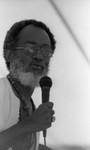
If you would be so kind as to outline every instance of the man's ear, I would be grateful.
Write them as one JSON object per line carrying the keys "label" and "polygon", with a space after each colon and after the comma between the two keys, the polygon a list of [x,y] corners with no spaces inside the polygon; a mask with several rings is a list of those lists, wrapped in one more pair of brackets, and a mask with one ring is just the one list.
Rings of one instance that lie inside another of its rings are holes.
{"label": "man's ear", "polygon": [[8,49],[5,55],[6,61],[9,62],[11,61],[9,60],[11,60],[13,56],[10,50]]}

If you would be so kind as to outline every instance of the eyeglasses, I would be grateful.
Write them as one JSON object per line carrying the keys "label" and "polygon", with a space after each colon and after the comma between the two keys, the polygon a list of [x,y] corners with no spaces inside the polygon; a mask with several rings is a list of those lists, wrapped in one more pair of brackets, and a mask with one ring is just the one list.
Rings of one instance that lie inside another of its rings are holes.
{"label": "eyeglasses", "polygon": [[37,53],[38,50],[40,50],[42,55],[44,55],[42,56],[46,58],[47,57],[51,57],[53,53],[52,49],[50,47],[46,46],[41,46],[28,44],[23,47],[16,47],[13,49],[18,50],[22,50],[22,48],[27,55],[28,53],[28,51],[31,55],[35,55],[33,54]]}

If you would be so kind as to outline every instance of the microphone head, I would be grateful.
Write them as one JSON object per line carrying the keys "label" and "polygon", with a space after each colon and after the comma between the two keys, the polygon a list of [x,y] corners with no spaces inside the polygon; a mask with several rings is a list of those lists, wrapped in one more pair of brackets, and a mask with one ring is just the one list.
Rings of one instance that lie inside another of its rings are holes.
{"label": "microphone head", "polygon": [[41,88],[45,87],[49,87],[49,89],[52,85],[52,81],[50,77],[46,76],[45,76],[41,78],[39,83]]}

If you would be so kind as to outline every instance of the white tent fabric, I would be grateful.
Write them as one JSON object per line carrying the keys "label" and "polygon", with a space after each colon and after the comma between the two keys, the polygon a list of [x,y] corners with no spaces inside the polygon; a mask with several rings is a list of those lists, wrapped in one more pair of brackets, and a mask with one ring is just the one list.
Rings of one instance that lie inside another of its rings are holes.
{"label": "white tent fabric", "polygon": [[[8,72],[6,69],[5,63],[2,55],[3,49],[3,42],[7,31],[11,26],[14,22],[26,19],[36,19],[42,21],[48,25],[51,30],[54,34],[57,42],[57,45],[55,53],[51,61],[50,69],[49,74],[53,81],[53,85],[50,94],[50,101],[54,101],[54,105],[56,120],[52,127],[48,129],[47,140],[47,145],[53,149],[58,150],[67,148],[61,145],[75,145],[75,146],[79,145],[88,147],[90,144],[90,41],[89,43],[90,35],[90,0],[32,0],[1,0],[0,3],[0,49],[1,49],[0,54],[0,77],[5,76]],[[33,95],[34,101],[37,107],[41,102],[41,91],[38,87]],[[44,144],[43,143],[43,138],[41,133],[40,143]]]}

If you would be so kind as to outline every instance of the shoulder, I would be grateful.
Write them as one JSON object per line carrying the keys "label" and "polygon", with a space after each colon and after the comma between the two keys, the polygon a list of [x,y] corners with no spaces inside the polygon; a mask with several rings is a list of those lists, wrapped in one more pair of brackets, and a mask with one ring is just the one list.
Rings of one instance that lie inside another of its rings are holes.
{"label": "shoulder", "polygon": [[0,78],[0,93],[4,90],[5,84],[5,78]]}
{"label": "shoulder", "polygon": [[9,83],[8,82],[7,77],[2,77],[4,78],[0,78],[0,92],[4,90],[5,90],[6,86],[7,87]]}
{"label": "shoulder", "polygon": [[0,78],[0,103],[2,101],[5,96],[5,94],[7,90],[8,88],[9,90],[8,86],[9,88],[9,83],[6,77],[2,77],[4,78]]}

